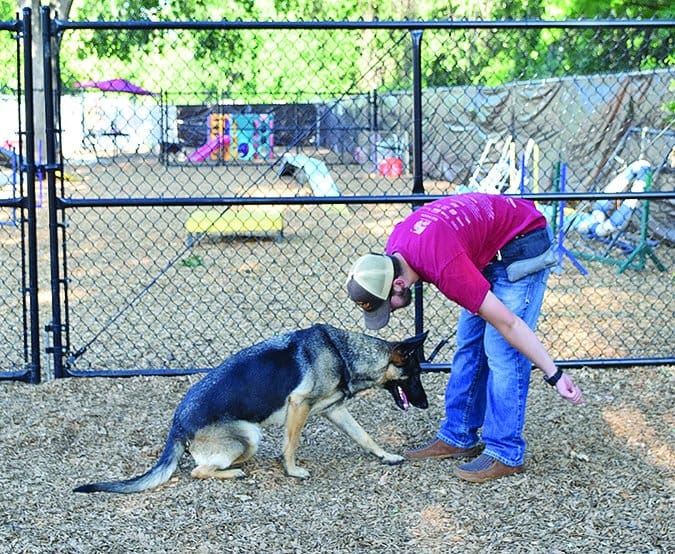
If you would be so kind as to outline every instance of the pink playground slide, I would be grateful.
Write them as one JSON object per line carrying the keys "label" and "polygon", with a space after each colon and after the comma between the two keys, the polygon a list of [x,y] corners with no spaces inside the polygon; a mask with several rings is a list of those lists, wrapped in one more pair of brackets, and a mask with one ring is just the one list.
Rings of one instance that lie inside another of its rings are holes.
{"label": "pink playground slide", "polygon": [[217,149],[227,145],[230,143],[230,136],[220,135],[198,148],[188,156],[188,160],[192,162],[203,162],[211,153]]}

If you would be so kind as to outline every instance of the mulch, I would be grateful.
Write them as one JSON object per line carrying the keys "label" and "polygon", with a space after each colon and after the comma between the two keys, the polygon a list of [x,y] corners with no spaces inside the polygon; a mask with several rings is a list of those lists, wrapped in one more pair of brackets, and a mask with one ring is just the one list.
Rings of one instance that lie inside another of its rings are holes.
{"label": "mulch", "polygon": [[[267,428],[258,455],[242,466],[248,477],[235,481],[200,481],[190,478],[192,460],[187,454],[169,484],[136,495],[74,494],[71,488],[87,482],[132,477],[151,467],[161,451],[174,409],[196,376],[56,379],[37,385],[0,381],[0,523],[0,553],[161,552],[171,553],[408,552],[666,553],[675,550],[672,497],[675,472],[674,366],[661,367],[581,368],[572,372],[585,393],[586,405],[569,406],[533,372],[525,435],[528,445],[525,474],[481,485],[462,483],[452,474],[453,460],[411,462],[389,467],[363,452],[319,415],[308,420],[297,456],[312,477],[304,482],[285,476],[281,463],[281,429]],[[316,270],[305,263],[294,264],[303,279],[295,280],[292,312],[276,297],[288,293],[274,274],[260,269],[282,247],[273,243],[226,243],[233,264],[222,255],[223,243],[205,241],[197,251],[205,264],[197,268],[178,266],[181,278],[139,306],[120,331],[97,341],[79,363],[107,368],[185,365],[185,358],[199,367],[218,364],[221,355],[252,342],[256,335],[315,321],[361,325],[353,310],[335,305],[332,287],[307,288],[321,276],[347,266],[343,246],[353,240],[342,217],[320,212],[317,206],[289,210],[289,236],[282,245],[303,261],[328,230],[333,241],[321,243],[321,255],[332,264]],[[627,306],[638,303],[667,320],[667,278],[653,271],[617,277],[614,268],[595,270],[582,295],[572,272],[553,278],[548,298],[559,314],[542,322],[540,333],[555,332],[557,358],[647,356],[640,344],[666,353],[670,347],[658,324],[645,331]],[[104,231],[99,220],[76,222],[70,232],[71,306],[76,347],[102,326],[94,308],[128,298],[128,283],[143,282],[167,261],[156,253],[156,235],[140,233],[114,210],[103,210]],[[432,439],[443,414],[444,373],[423,377],[431,405],[427,411],[399,412],[385,391],[368,391],[347,404],[359,423],[388,451],[399,453]],[[205,323],[218,316],[224,286],[234,302],[241,301],[239,281],[253,283],[252,298],[274,295],[275,318],[243,317],[217,331]],[[130,183],[104,171],[67,184],[76,196],[89,194],[91,185],[114,197]],[[172,245],[183,245],[182,227],[158,209],[141,220]],[[156,195],[157,181],[183,169],[171,168],[132,181],[143,189],[126,193]],[[436,342],[456,314],[438,302],[431,324]],[[382,237],[391,222],[374,206],[365,214],[382,228],[369,227],[364,235]],[[413,326],[411,313],[392,322],[392,337],[404,336]],[[46,210],[40,211],[41,263],[47,268]],[[204,181],[190,178],[186,195],[203,193]],[[149,323],[161,324],[162,335],[147,337]],[[649,291],[644,302],[630,296],[632,288]],[[112,239],[121,243],[117,257],[110,258]],[[21,324],[4,317],[0,325],[19,329]],[[49,322],[49,303],[44,301],[42,322]],[[179,343],[169,357],[164,351],[171,340]],[[321,233],[310,232],[305,222],[314,221]],[[588,311],[604,310],[592,322]],[[183,325],[176,314],[192,318]],[[190,340],[179,340],[187,328]],[[143,251],[143,263],[133,263]]]}
{"label": "mulch", "polygon": [[[586,403],[579,408],[566,404],[533,372],[525,435],[528,445],[525,474],[480,485],[461,482],[452,474],[453,460],[427,461],[388,466],[363,452],[323,418],[313,415],[305,428],[298,453],[300,463],[312,474],[305,482],[285,476],[281,463],[281,429],[268,427],[257,456],[242,466],[248,477],[234,481],[201,481],[190,478],[191,458],[186,454],[170,482],[155,490],[133,495],[74,494],[72,488],[85,482],[134,476],[153,466],[161,450],[173,410],[191,384],[201,376],[63,379],[36,385],[4,381],[0,387],[0,458],[3,462],[0,477],[0,552],[17,553],[165,552],[169,553],[330,552],[615,552],[672,553],[675,540],[672,497],[675,464],[673,395],[674,367],[635,367],[618,369],[579,368],[573,374],[585,392]],[[384,390],[369,391],[349,401],[350,410],[374,439],[390,451],[398,453],[431,439],[443,414],[444,373],[423,376],[431,405],[428,410],[398,411]]]}

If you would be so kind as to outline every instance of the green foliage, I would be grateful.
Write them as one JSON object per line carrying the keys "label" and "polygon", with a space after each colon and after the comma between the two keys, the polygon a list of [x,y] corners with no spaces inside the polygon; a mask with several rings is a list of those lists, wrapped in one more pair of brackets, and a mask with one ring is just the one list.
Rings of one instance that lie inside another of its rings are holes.
{"label": "green foliage", "polygon": [[[157,59],[158,53],[169,57],[166,71],[176,70],[175,55],[181,53],[198,60],[213,71],[212,75],[223,74],[219,69],[224,69],[244,56],[251,45],[244,45],[236,35],[215,33],[206,31],[189,34],[147,29],[143,30],[100,30],[80,33],[76,50],[70,53],[78,60],[88,61],[93,57],[105,68],[120,66],[119,61],[125,64],[142,55]],[[174,2],[157,2],[153,0],[128,0],[121,4],[88,2],[76,9],[74,14],[78,19],[92,21],[116,21],[120,20],[137,21],[223,20],[255,20],[258,14],[252,2],[217,2],[181,0]],[[83,70],[91,67],[91,63],[79,64],[73,63],[75,77],[89,78]],[[217,90],[230,87],[231,82],[214,82],[207,84],[207,89]],[[138,70],[128,68],[124,73],[128,76],[138,75]],[[70,59],[66,52],[62,59]],[[236,71],[230,78],[237,79]],[[140,82],[148,81],[141,77]]]}
{"label": "green foliage", "polygon": [[674,97],[664,105],[664,111],[669,112],[668,117],[668,121],[670,124],[675,123],[675,80],[671,80],[669,88],[669,91],[673,93]]}
{"label": "green foliage", "polygon": [[17,13],[20,11],[16,0],[0,0],[0,21],[7,22],[16,19]]}
{"label": "green foliage", "polygon": [[[406,30],[329,30],[308,33],[297,30],[178,31],[144,29],[136,30],[69,30],[61,43],[60,56],[67,88],[73,81],[122,76],[154,91],[178,86],[183,90],[263,97],[277,91],[305,99],[317,93],[336,94],[409,88],[411,79],[411,38]],[[425,87],[475,84],[491,86],[519,80],[545,78],[553,76],[652,69],[666,66],[674,50],[672,29],[629,31],[619,29],[599,31],[593,27],[584,29],[452,30],[425,30],[423,41],[423,80]],[[471,20],[559,20],[581,18],[673,18],[675,4],[666,0],[655,0],[648,5],[641,2],[580,0],[520,0],[477,3],[473,0],[392,2],[349,0],[131,0],[109,2],[76,0],[68,18],[83,21],[247,21],[266,20],[283,21],[432,20],[436,19]],[[16,1],[0,0],[0,17],[11,20],[18,10]],[[0,65],[0,86],[15,82],[13,63]],[[0,47],[8,56],[17,47],[9,33],[0,33]]]}
{"label": "green foliage", "polygon": [[[18,86],[16,57],[17,53],[17,42],[15,38],[15,33],[8,31],[0,32],[0,93],[5,94],[13,94],[17,92]],[[6,0],[0,0],[0,21],[5,22],[14,22],[18,13],[17,3]]]}
{"label": "green foliage", "polygon": [[669,0],[654,0],[650,2],[615,0],[600,2],[596,0],[554,0],[552,4],[560,4],[566,16],[571,19],[582,18],[637,19],[671,19],[675,14],[675,5]]}

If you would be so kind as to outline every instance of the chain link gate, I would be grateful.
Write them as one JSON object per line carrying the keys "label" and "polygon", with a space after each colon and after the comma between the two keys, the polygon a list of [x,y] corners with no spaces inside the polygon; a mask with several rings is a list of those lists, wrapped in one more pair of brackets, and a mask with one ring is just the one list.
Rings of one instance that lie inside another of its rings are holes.
{"label": "chain link gate", "polygon": [[[171,374],[208,370],[236,350],[274,334],[321,321],[361,330],[360,312],[345,299],[344,282],[349,265],[362,252],[382,250],[389,230],[414,204],[476,186],[493,187],[495,192],[536,197],[556,228],[560,264],[551,279],[538,333],[562,365],[672,363],[672,282],[663,268],[672,267],[671,213],[673,174],[668,161],[668,114],[663,101],[672,80],[672,22],[468,23],[427,23],[73,22],[53,20],[42,10],[46,44],[59,37],[59,53],[46,47],[45,75],[56,69],[55,91],[45,86],[47,109],[58,123],[46,143],[49,172],[54,370],[56,376]],[[459,311],[430,287],[416,297],[417,310],[395,316],[385,336],[403,337],[424,326],[439,348],[435,366],[449,366],[451,334]],[[596,237],[582,235],[575,223],[598,199],[625,200],[642,198],[620,240],[634,245],[629,253]],[[651,192],[602,193],[604,187],[634,156],[649,157]],[[590,73],[591,59],[580,60],[574,74],[575,46],[592,43],[606,73]],[[96,50],[102,63],[86,70],[77,64],[78,51]],[[622,267],[633,251],[645,263]],[[536,54],[547,59],[533,71],[528,62]],[[645,238],[640,236],[642,214],[647,214]],[[626,48],[634,43],[642,36],[644,48]],[[333,65],[319,55],[331,50]],[[571,52],[561,62],[555,52]],[[551,40],[542,44],[543,30]]]}
{"label": "chain link gate", "polygon": [[0,379],[20,380],[36,384],[40,380],[41,364],[39,329],[37,266],[37,208],[35,187],[36,177],[33,118],[32,39],[30,10],[24,10],[22,20],[0,24],[0,54],[3,66],[15,69],[13,78],[0,88],[0,101],[2,105],[3,121],[0,127],[2,142],[0,146],[0,306],[3,315],[0,319]]}

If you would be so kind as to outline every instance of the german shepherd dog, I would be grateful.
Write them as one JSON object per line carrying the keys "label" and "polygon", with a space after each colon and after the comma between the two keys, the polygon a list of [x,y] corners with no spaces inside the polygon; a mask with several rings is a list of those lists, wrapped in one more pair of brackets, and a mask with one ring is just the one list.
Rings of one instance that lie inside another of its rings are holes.
{"label": "german shepherd dog", "polygon": [[283,462],[287,475],[301,479],[309,478],[309,472],[295,463],[302,428],[311,413],[321,413],[364,449],[388,464],[400,464],[405,458],[386,451],[376,443],[346,409],[344,401],[359,392],[379,385],[388,390],[399,408],[406,410],[409,404],[427,409],[428,403],[420,378],[420,361],[426,333],[400,342],[393,342],[336,328],[325,324],[318,324],[309,328],[274,337],[240,351],[209,372],[190,388],[176,410],[162,454],[154,466],[144,474],[127,480],[95,483],[77,487],[74,492],[96,492],[133,493],[156,487],[168,481],[187,448],[197,465],[192,471],[192,477],[226,479],[242,477],[246,474],[237,467],[255,454],[262,435],[259,425],[275,423],[284,425]]}

